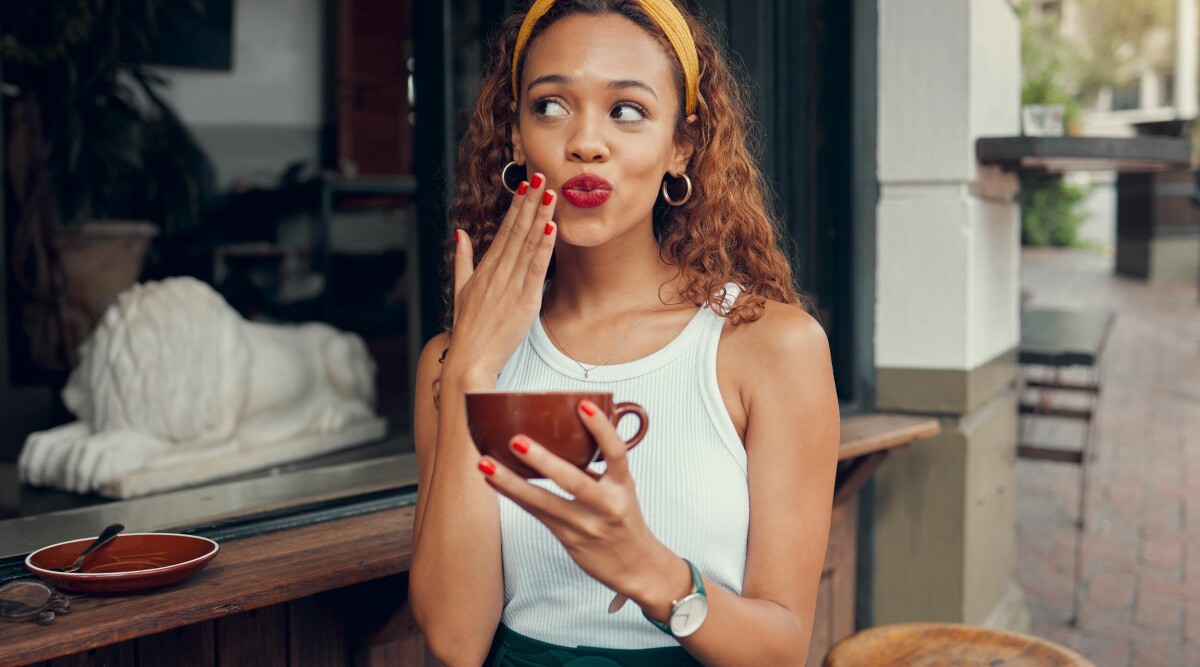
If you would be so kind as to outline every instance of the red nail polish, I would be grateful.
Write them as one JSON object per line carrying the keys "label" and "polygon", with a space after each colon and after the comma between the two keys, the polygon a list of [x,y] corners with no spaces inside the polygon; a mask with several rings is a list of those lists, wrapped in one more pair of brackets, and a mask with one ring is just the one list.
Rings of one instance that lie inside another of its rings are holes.
{"label": "red nail polish", "polygon": [[548,206],[552,202],[553,198],[552,194],[548,191],[543,194],[542,203],[544,206]]}
{"label": "red nail polish", "polygon": [[513,449],[522,454],[526,454],[529,449],[529,444],[524,440],[519,438],[513,441]]}
{"label": "red nail polish", "polygon": [[461,230],[456,229],[454,232],[454,239],[456,244],[461,243]]}
{"label": "red nail polish", "polygon": [[519,186],[517,190],[517,195],[525,195],[528,189],[529,185],[526,181],[522,181]]}
{"label": "red nail polish", "polygon": [[540,187],[544,181],[543,177],[539,174],[535,174],[532,179],[531,185],[535,189]]}
{"label": "red nail polish", "polygon": [[588,416],[596,416],[596,410],[587,402],[581,402],[580,409]]}
{"label": "red nail polish", "polygon": [[544,231],[545,235],[550,235],[552,234],[554,229],[554,225],[551,223],[547,223]]}
{"label": "red nail polish", "polygon": [[478,464],[479,469],[484,473],[489,476],[493,475],[495,472],[495,465],[491,462],[485,459],[481,459]]}

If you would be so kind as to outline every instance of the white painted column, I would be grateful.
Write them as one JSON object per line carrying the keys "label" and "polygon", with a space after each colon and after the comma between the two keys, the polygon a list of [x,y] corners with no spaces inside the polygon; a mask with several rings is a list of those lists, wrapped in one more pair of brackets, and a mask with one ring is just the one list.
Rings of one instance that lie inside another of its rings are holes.
{"label": "white painted column", "polygon": [[878,270],[877,277],[876,365],[885,368],[971,369],[1015,346],[1019,335],[1017,312],[1019,241],[1018,208],[1012,200],[1018,183],[1012,174],[979,168],[974,155],[975,138],[1019,135],[1020,77],[1019,24],[1008,0],[880,0],[878,172],[881,192],[877,213]]}
{"label": "white painted column", "polygon": [[899,410],[942,417],[942,436],[895,452],[877,476],[874,511],[873,613],[876,624],[924,620],[954,621],[1022,630],[1029,620],[1022,596],[1013,579],[1016,558],[1015,491],[1016,400],[1013,384],[1003,379],[1012,366],[1019,335],[1019,212],[1014,200],[1018,183],[1014,174],[978,165],[974,141],[983,136],[1012,136],[1020,134],[1020,34],[1017,13],[1010,0],[879,0],[879,91],[876,344],[877,404],[881,410]]}
{"label": "white painted column", "polygon": [[1197,119],[1198,96],[1197,87],[1198,65],[1198,29],[1197,0],[1176,0],[1175,33],[1175,67],[1173,96],[1178,119]]}

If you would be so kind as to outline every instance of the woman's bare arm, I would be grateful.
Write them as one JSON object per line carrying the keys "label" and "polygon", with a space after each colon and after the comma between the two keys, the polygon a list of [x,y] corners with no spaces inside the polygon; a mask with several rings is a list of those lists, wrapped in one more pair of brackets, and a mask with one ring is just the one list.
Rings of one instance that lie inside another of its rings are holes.
{"label": "woman's bare arm", "polygon": [[[803,665],[808,653],[820,575],[827,547],[840,429],[840,416],[826,336],[817,322],[797,308],[770,303],[762,320],[747,326],[734,350],[741,370],[743,399],[748,415],[746,437],[751,509],[746,570],[741,597],[706,583],[710,611],[699,631],[680,641],[694,657],[707,665]],[[663,581],[676,598],[690,587],[686,564]],[[664,617],[670,602],[661,608]]]}
{"label": "woman's bare arm", "polygon": [[479,456],[466,432],[462,394],[467,388],[448,377],[440,386],[440,410],[434,404],[431,386],[441,367],[438,361],[445,344],[445,333],[428,342],[422,354],[417,376],[418,397],[414,407],[414,433],[419,475],[417,508],[413,534],[414,548],[409,580],[409,593],[415,619],[425,634],[430,651],[446,665],[482,664],[502,612],[503,588],[497,495],[480,479],[475,465]]}
{"label": "woman's bare arm", "polygon": [[[555,242],[557,226],[550,222],[557,196],[544,190],[544,179],[539,177],[539,188],[520,188],[484,257],[475,265],[472,241],[463,231],[456,232],[454,320],[453,336],[442,334],[425,346],[418,366],[414,421],[418,471],[418,491],[409,590],[414,616],[436,658],[449,665],[479,665],[486,657],[503,609],[503,580],[498,498],[479,477],[477,452],[467,430],[464,396],[467,391],[493,389],[504,365],[527,334],[540,309],[542,287]],[[432,385],[435,378],[440,377],[440,399],[435,406]]]}

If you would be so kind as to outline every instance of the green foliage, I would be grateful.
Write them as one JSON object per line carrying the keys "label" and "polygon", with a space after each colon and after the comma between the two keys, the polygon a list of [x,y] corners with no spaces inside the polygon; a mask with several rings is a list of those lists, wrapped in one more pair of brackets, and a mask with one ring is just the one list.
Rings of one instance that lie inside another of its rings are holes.
{"label": "green foliage", "polygon": [[[1116,87],[1132,81],[1143,67],[1163,70],[1169,67],[1173,55],[1170,36],[1174,20],[1175,0],[1076,0],[1081,31],[1086,37],[1080,44],[1080,57],[1075,65],[1074,75],[1078,86],[1077,94],[1081,97],[1089,97],[1105,87]],[[1166,30],[1168,39],[1155,41],[1152,37],[1154,32]]]}
{"label": "green foliage", "polygon": [[1074,95],[1070,79],[1071,65],[1079,56],[1075,47],[1059,38],[1052,25],[1032,17],[1025,2],[1021,7],[1022,104],[1060,104],[1064,106],[1064,124],[1068,134],[1079,124],[1081,105]]}
{"label": "green foliage", "polygon": [[1078,113],[1080,101],[1089,100],[1104,87],[1118,87],[1131,81],[1146,67],[1162,71],[1169,66],[1172,54],[1170,37],[1174,19],[1174,0],[1075,0],[1064,4],[1072,17],[1070,34],[1066,36],[1056,19],[1036,19],[1030,9],[1031,0],[1022,0],[1020,11],[1022,34],[1023,103],[1067,103],[1068,128]]}
{"label": "green foliage", "polygon": [[1026,180],[1022,183],[1019,196],[1022,224],[1022,245],[1035,246],[1076,247],[1080,245],[1077,235],[1078,229],[1087,217],[1087,213],[1081,210],[1081,204],[1088,195],[1088,188],[1070,185],[1060,178],[1047,181]]}

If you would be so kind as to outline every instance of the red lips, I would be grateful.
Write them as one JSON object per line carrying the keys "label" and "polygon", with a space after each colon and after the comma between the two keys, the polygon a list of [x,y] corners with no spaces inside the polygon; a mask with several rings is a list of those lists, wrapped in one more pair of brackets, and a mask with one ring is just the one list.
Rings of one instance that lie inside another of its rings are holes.
{"label": "red lips", "polygon": [[604,204],[612,194],[613,185],[606,180],[594,174],[586,173],[574,177],[563,183],[560,190],[562,197],[575,207],[582,208],[592,208]]}

